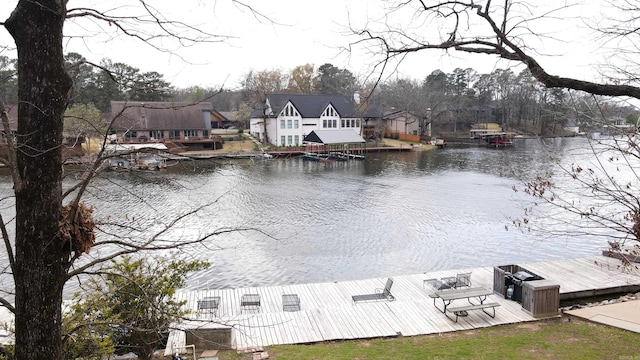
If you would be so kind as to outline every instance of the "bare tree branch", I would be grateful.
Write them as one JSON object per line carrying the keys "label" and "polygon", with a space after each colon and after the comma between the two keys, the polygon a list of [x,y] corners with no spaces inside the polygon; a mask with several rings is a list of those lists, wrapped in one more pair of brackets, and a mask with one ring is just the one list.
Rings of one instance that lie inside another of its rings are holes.
{"label": "bare tree branch", "polygon": [[[507,60],[523,63],[535,78],[549,88],[566,88],[583,91],[596,95],[617,96],[627,96],[640,99],[640,87],[622,84],[610,84],[587,81],[553,75],[547,72],[534,57],[527,51],[525,43],[519,44],[514,40],[520,40],[517,35],[512,35],[513,30],[517,27],[522,27],[526,22],[543,19],[562,9],[567,9],[572,5],[562,4],[542,15],[514,22],[512,26],[507,27],[511,19],[512,6],[516,3],[526,7],[525,3],[516,2],[512,0],[505,0],[503,5],[495,10],[491,8],[492,2],[487,0],[484,5],[471,1],[441,1],[432,5],[422,1],[415,1],[420,5],[419,19],[415,21],[433,22],[435,18],[450,19],[447,29],[448,36],[446,40],[439,42],[424,42],[419,39],[418,35],[414,36],[402,29],[396,30],[389,29],[379,34],[365,30],[357,32],[363,39],[381,44],[386,51],[386,55],[383,61],[387,62],[401,54],[420,52],[424,50],[453,50],[468,53],[494,55]],[[479,20],[489,28],[494,37],[493,40],[480,32],[474,37],[462,35],[462,16],[468,19]],[[636,32],[635,28],[619,32],[619,36]],[[409,41],[396,40],[392,44],[391,39],[394,34]],[[402,2],[399,6],[406,6],[411,2]],[[495,21],[494,16],[500,19]],[[638,11],[637,7],[632,10]]]}

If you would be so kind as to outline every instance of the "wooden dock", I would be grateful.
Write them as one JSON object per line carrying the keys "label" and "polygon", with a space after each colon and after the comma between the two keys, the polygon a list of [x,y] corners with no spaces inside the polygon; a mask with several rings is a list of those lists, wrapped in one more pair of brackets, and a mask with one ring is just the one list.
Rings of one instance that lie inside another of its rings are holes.
{"label": "wooden dock", "polygon": [[[522,309],[521,304],[494,293],[488,300],[501,304],[496,310],[496,317],[492,318],[480,311],[470,313],[455,323],[434,307],[434,300],[428,296],[433,290],[423,287],[423,279],[454,276],[458,273],[471,272],[472,287],[492,288],[494,267],[483,268],[451,270],[409,275],[393,276],[394,282],[391,292],[396,300],[353,304],[351,295],[367,294],[384,287],[386,278],[306,284],[230,289],[214,289],[178,292],[177,298],[187,301],[187,307],[196,311],[198,300],[208,296],[220,296],[220,307],[215,315],[211,312],[193,313],[193,320],[182,322],[170,335],[166,352],[170,354],[172,346],[179,347],[186,345],[186,330],[197,329],[226,329],[231,332],[231,346],[236,349],[249,349],[278,344],[298,344],[324,341],[432,334],[538,320]],[[640,289],[640,276],[636,273],[626,273],[621,270],[619,260],[601,256],[586,258],[519,264],[529,270],[560,285],[560,296],[566,299],[606,291],[610,293]],[[282,294],[297,294],[300,298],[300,311],[286,312],[282,309]],[[261,304],[259,309],[241,310],[240,303],[242,294],[260,294]]]}

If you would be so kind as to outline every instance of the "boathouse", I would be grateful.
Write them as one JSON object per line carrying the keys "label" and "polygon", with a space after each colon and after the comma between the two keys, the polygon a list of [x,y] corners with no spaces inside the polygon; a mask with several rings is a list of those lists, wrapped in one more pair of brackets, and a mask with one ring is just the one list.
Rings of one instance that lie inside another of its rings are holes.
{"label": "boathouse", "polygon": [[479,123],[477,124],[473,124],[471,129],[469,137],[471,139],[478,139],[482,138],[482,136],[500,133],[504,131],[499,124],[493,123]]}
{"label": "boathouse", "polygon": [[333,153],[346,154],[355,154],[361,152],[363,147],[362,144],[366,142],[360,135],[350,130],[338,130],[334,131],[322,130],[315,130],[305,137],[303,143],[307,152],[329,154]]}

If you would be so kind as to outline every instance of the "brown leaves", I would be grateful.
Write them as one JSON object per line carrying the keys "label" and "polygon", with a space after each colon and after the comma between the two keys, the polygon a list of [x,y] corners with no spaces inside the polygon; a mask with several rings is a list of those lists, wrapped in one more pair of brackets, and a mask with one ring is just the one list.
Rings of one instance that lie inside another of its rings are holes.
{"label": "brown leaves", "polygon": [[70,205],[64,206],[62,212],[62,219],[60,220],[59,237],[63,245],[70,252],[74,251],[77,256],[88,252],[95,242],[95,223],[92,216],[93,208],[85,206],[80,202],[75,209]]}
{"label": "brown leaves", "polygon": [[[535,181],[529,182],[526,184],[526,188],[524,190],[525,193],[534,197],[543,198],[547,189],[551,189],[553,187],[553,183],[551,181],[538,176]],[[553,201],[553,199],[550,200]]]}

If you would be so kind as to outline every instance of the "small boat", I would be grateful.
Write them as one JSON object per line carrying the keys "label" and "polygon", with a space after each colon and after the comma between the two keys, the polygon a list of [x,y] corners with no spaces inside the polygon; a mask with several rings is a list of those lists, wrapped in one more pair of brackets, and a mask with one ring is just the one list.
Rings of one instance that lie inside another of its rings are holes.
{"label": "small boat", "polygon": [[117,171],[130,171],[134,170],[153,171],[161,170],[166,168],[166,158],[154,155],[152,156],[142,156],[144,157],[132,156],[127,157],[123,156],[110,158],[108,160],[108,164],[111,169]]}
{"label": "small boat", "polygon": [[137,159],[136,165],[138,170],[160,170],[166,168],[166,161],[164,158],[157,156],[144,156],[146,157],[141,157]]}
{"label": "small boat", "polygon": [[350,159],[344,154],[340,152],[330,152],[328,158],[329,160],[342,161],[346,161]]}
{"label": "small boat", "polygon": [[264,152],[263,153],[255,154],[251,156],[251,157],[259,159],[273,159],[274,157],[274,156],[268,153]]}
{"label": "small boat", "polygon": [[483,140],[487,145],[489,147],[497,147],[495,148],[504,147],[508,147],[513,146],[512,136],[506,133],[495,133],[493,134],[489,134],[481,136]]}

